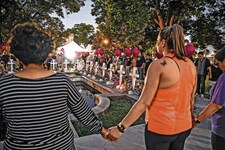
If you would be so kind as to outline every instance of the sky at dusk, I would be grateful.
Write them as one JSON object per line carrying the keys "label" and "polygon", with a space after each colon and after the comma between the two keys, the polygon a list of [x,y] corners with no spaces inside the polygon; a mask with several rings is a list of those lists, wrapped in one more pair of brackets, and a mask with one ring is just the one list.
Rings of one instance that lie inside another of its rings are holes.
{"label": "sky at dusk", "polygon": [[77,13],[72,14],[70,15],[66,15],[65,13],[65,17],[66,18],[62,19],[63,24],[65,25],[65,29],[70,28],[71,28],[76,24],[84,23],[93,25],[96,29],[97,25],[95,22],[95,18],[91,15],[91,4],[92,4],[91,0],[86,0],[85,2],[85,6],[83,7],[81,7],[80,11]]}

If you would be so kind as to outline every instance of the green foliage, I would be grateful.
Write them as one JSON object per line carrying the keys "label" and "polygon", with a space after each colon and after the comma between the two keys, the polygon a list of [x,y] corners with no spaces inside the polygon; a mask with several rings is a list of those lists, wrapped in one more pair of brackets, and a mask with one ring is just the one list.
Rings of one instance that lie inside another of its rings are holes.
{"label": "green foliage", "polygon": [[52,33],[52,35],[55,40],[60,38],[61,37],[60,32],[63,31],[64,27],[59,17],[52,17],[51,14],[55,12],[57,15],[63,18],[64,16],[63,10],[67,14],[68,14],[80,11],[80,7],[84,6],[84,0],[62,0],[58,1],[54,0],[1,0],[1,12],[0,16],[1,24],[0,28],[3,39],[6,43],[6,41],[9,36],[10,32],[15,25],[19,23],[22,23],[34,20],[35,21],[42,25],[47,29],[49,29]]}
{"label": "green foliage", "polygon": [[[100,33],[101,37],[106,37],[110,39],[110,43],[109,47],[121,48],[122,49],[128,47],[133,47],[140,43],[148,48],[145,49],[151,48],[156,40],[159,30],[167,26],[174,24],[179,24],[184,27],[185,34],[190,36],[192,40],[196,45],[200,45],[202,46],[211,44],[218,48],[224,46],[225,41],[224,34],[225,28],[224,23],[225,1],[215,1],[193,0],[138,0],[140,1],[132,0],[125,0],[121,1],[113,0],[92,0],[94,4],[93,3],[92,15],[96,16],[96,21],[99,25],[98,29]],[[101,44],[97,44],[95,45],[101,46]]]}
{"label": "green foliage", "polygon": [[116,0],[108,0],[104,1],[93,1],[94,3],[92,13],[92,15],[96,16],[96,22],[99,23],[99,32],[100,32],[111,41],[111,45],[110,46],[123,49],[127,47],[133,47],[137,45],[141,41],[144,39],[144,35],[142,34],[144,31],[148,23],[148,13],[147,15],[148,7],[145,5],[144,0],[135,1],[137,0],[114,1]]}
{"label": "green foliage", "polygon": [[[134,103],[134,101],[131,101],[125,98],[117,97],[113,97],[115,98],[110,98],[111,102],[109,110],[103,114],[100,115],[99,118],[103,123],[104,127],[107,128],[117,125],[128,112]],[[86,127],[79,122],[76,122],[74,125],[75,128],[79,136],[84,136],[92,134],[87,127]],[[136,125],[139,124],[144,123],[144,115],[143,115],[132,125]]]}
{"label": "green foliage", "polygon": [[71,34],[74,33],[74,41],[80,45],[84,45],[85,47],[89,44],[92,44],[94,39],[94,29],[93,25],[89,25],[88,23],[88,25],[84,23],[80,23],[82,24],[75,24],[73,28],[69,29],[68,29],[63,33],[64,37],[68,37],[70,33]]}
{"label": "green foliage", "polygon": [[199,47],[204,48],[208,45],[212,45],[216,48],[219,49],[225,46],[225,2],[210,2],[205,5],[205,11],[199,16],[193,19],[190,24],[192,28],[190,31],[190,35],[191,39],[196,46],[201,46]]}

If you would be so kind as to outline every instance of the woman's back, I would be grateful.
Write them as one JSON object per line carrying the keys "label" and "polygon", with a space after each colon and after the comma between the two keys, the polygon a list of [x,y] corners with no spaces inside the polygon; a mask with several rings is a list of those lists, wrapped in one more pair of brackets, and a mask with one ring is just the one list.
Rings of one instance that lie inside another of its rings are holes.
{"label": "woman's back", "polygon": [[93,122],[91,127],[87,120],[90,116],[94,118],[94,114],[90,113],[89,108],[87,104],[80,95],[71,81],[63,74],[54,74],[45,78],[37,79],[27,79],[18,77],[14,75],[8,75],[0,79],[1,101],[3,105],[3,115],[4,113],[7,124],[7,136],[4,146],[8,149],[14,149],[19,148],[26,149],[30,146],[36,149],[63,149],[67,146],[69,150],[74,148],[72,131],[69,126],[68,116],[68,106],[77,118],[87,122],[92,129],[98,132],[102,126],[98,125],[99,129],[94,129],[95,124],[101,124],[97,120]]}

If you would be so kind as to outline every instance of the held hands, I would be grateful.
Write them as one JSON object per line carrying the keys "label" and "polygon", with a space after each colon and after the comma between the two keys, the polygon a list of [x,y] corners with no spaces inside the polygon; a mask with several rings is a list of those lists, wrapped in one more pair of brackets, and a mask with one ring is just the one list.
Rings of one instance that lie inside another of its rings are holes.
{"label": "held hands", "polygon": [[115,127],[112,127],[108,129],[110,133],[108,137],[112,140],[110,141],[116,141],[121,137],[123,133],[120,131],[119,131],[117,126],[113,126]]}
{"label": "held hands", "polygon": [[194,127],[198,124],[200,123],[200,122],[197,117],[198,116],[192,118],[192,127]]}
{"label": "held hands", "polygon": [[118,141],[118,137],[119,139],[122,134],[122,132],[118,130],[117,126],[113,126],[115,127],[112,127],[107,130],[104,128],[102,128],[101,134],[103,138],[109,141]]}

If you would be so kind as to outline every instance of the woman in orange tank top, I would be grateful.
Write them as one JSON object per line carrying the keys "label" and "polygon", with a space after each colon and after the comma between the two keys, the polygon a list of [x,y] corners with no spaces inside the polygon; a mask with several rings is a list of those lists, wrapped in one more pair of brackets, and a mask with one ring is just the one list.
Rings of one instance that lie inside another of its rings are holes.
{"label": "woman in orange tank top", "polygon": [[191,131],[194,102],[194,95],[196,87],[196,69],[192,61],[190,61],[185,50],[183,28],[179,25],[175,25],[163,29],[160,33],[157,40],[157,51],[164,54],[164,57],[158,60],[152,62],[148,69],[144,87],[139,99],[124,118],[117,126],[109,128],[110,132],[108,138],[112,140],[117,140],[128,127],[140,117],[142,113],[146,112],[145,146],[147,150],[183,150],[185,140]]}

